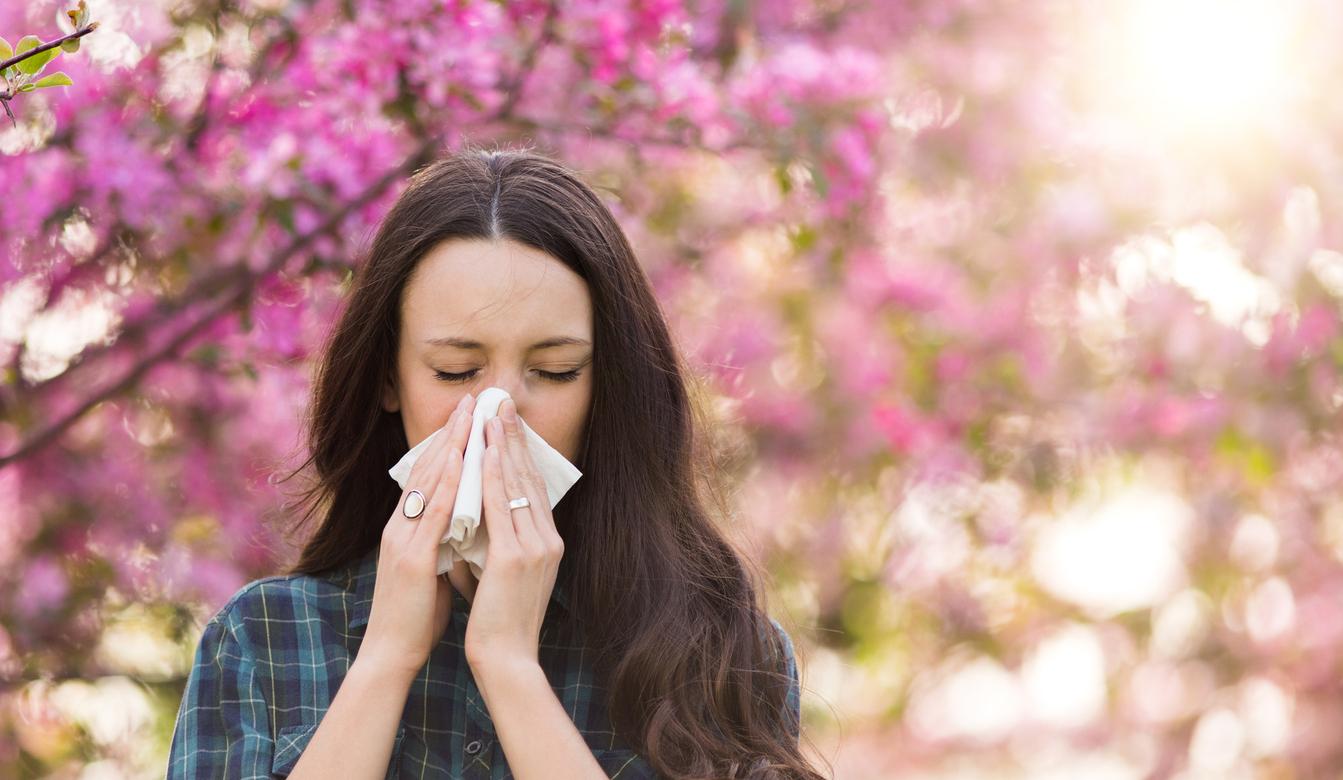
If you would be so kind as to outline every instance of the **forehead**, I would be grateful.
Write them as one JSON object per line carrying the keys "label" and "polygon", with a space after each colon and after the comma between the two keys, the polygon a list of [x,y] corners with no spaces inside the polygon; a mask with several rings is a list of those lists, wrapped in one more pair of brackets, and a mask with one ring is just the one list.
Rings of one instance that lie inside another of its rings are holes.
{"label": "forehead", "polygon": [[408,282],[402,304],[402,326],[414,340],[446,336],[472,337],[491,345],[555,335],[570,335],[591,340],[591,304],[586,282],[563,263],[549,254],[511,240],[496,241],[452,239],[436,245],[420,259]]}

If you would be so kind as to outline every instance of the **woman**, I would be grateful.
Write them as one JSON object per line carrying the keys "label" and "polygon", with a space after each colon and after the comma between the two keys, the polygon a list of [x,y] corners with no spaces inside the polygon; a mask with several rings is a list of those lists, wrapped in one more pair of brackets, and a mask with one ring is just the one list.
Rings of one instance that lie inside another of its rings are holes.
{"label": "woman", "polygon": [[[322,517],[289,573],[248,583],[205,625],[172,738],[169,777],[428,777],[817,778],[801,754],[798,675],[790,636],[757,605],[757,588],[701,503],[695,416],[685,370],[646,277],[610,211],[573,172],[537,153],[471,151],[437,162],[417,174],[382,222],[319,364],[311,412],[309,447],[318,478],[304,520]],[[477,582],[464,562],[437,577],[436,550],[450,519],[476,394],[495,385],[510,394],[487,429],[483,486],[489,562]],[[519,417],[584,474],[552,510],[520,433]],[[390,465],[440,427],[443,431],[414,465],[404,493],[387,472]]]}

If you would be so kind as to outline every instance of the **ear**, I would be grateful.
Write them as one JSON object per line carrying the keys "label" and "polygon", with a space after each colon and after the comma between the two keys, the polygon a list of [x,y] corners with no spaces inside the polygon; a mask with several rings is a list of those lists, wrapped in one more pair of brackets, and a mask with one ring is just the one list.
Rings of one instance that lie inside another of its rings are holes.
{"label": "ear", "polygon": [[384,391],[382,401],[382,408],[389,413],[394,413],[400,410],[399,395],[393,383],[390,379],[384,385]]}

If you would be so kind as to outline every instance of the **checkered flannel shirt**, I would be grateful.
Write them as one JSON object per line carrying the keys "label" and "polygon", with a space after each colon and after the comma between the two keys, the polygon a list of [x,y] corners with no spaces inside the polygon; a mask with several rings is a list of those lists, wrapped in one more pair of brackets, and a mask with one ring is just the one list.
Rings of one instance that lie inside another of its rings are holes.
{"label": "checkered flannel shirt", "polygon": [[[354,562],[321,575],[287,575],[262,578],[243,586],[206,624],[190,671],[172,735],[166,778],[266,778],[288,775],[311,738],[356,655],[370,613],[378,551],[376,547]],[[387,778],[512,779],[503,751],[463,652],[469,604],[456,592],[449,626],[413,682],[394,739]],[[576,625],[569,617],[567,595],[557,582],[540,635],[539,661],[556,695],[608,776],[634,780],[651,780],[657,776],[645,759],[615,737],[604,704],[605,691],[594,681]],[[795,735],[801,730],[798,674],[791,638],[778,622],[770,618],[785,643],[790,684],[787,703]]]}

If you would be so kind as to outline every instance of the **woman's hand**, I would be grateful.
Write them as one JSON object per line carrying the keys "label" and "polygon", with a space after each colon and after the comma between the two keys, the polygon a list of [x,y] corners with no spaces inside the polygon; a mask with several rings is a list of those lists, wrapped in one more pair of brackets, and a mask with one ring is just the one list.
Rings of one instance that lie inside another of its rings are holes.
{"label": "woman's hand", "polygon": [[[473,670],[484,664],[537,663],[540,631],[565,548],[555,526],[545,485],[532,459],[512,399],[503,400],[496,416],[486,423],[486,449],[483,472],[483,513],[488,533],[487,560],[472,602],[465,641],[465,655]],[[509,509],[509,500],[525,496],[531,502],[529,507]]]}
{"label": "woman's hand", "polygon": [[[475,400],[470,394],[466,395],[444,425],[442,431],[413,466],[397,508],[385,526],[381,540],[370,617],[358,657],[413,677],[424,664],[445,629],[451,614],[453,588],[447,574],[436,575],[439,542],[449,526],[462,470],[462,459],[470,429]],[[425,496],[426,505],[420,517],[407,519],[402,509],[411,490],[417,489]]]}

